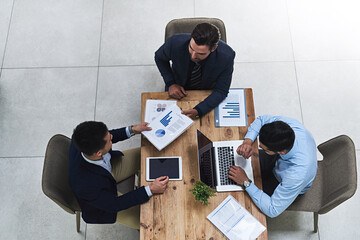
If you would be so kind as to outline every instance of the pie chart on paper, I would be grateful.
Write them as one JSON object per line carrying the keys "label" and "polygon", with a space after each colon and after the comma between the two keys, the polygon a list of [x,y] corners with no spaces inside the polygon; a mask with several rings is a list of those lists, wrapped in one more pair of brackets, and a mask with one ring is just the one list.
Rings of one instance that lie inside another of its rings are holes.
{"label": "pie chart on paper", "polygon": [[156,136],[160,138],[164,136],[165,134],[165,130],[161,129],[158,129],[155,133]]}

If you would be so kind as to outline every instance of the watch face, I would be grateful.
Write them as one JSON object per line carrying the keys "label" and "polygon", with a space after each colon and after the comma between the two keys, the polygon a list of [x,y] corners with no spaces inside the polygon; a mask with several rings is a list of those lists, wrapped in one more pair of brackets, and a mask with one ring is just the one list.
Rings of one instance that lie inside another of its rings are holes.
{"label": "watch face", "polygon": [[244,180],[244,186],[245,188],[249,187],[250,183],[250,182],[246,180],[245,182]]}

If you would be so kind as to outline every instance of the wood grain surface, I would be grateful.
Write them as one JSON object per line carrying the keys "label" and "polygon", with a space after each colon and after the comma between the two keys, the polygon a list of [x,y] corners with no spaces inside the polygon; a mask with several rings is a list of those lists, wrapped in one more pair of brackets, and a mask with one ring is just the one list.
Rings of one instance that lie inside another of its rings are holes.
{"label": "wood grain surface", "polygon": [[[167,189],[164,194],[159,195],[155,195],[146,203],[141,205],[140,222],[140,240],[161,240],[186,239],[190,240],[205,239],[227,239],[223,235],[206,217],[213,210],[230,194],[236,199],[256,218],[266,227],[266,217],[255,205],[249,196],[245,191],[231,192],[218,192],[215,197],[210,198],[208,206],[203,206],[200,202],[195,202],[194,197],[190,191],[193,187],[193,185],[199,178],[198,162],[197,155],[196,130],[198,129],[213,141],[226,141],[243,139],[247,131],[247,127],[215,127],[214,109],[200,118],[195,119],[193,125],[179,137],[161,151],[157,150],[146,138],[142,136],[141,141],[141,185],[148,185],[145,179],[146,169],[145,163],[146,157],[169,156],[181,156],[183,167],[183,181],[170,181]],[[176,103],[183,109],[191,109],[208,96],[212,91],[187,91],[189,95]],[[258,154],[258,144],[256,140],[253,145],[254,155],[251,159],[252,163],[255,184],[261,189],[261,175]],[[158,92],[154,93],[142,93],[142,121],[144,120],[146,101],[148,99],[155,99],[174,100],[169,97],[167,92]],[[248,124],[249,126],[255,119],[255,113],[254,109],[252,89],[245,89]],[[257,239],[268,239],[266,230]]]}

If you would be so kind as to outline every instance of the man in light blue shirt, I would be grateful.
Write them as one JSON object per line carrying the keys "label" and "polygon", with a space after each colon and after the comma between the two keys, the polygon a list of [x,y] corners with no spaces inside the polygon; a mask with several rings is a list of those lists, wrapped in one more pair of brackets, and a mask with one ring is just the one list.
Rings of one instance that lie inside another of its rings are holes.
{"label": "man in light blue shirt", "polygon": [[266,154],[275,157],[274,166],[267,171],[263,169],[265,164],[261,162],[262,174],[269,174],[272,175],[276,183],[271,190],[264,190],[269,188],[269,181],[263,178],[263,187],[264,191],[258,188],[247,176],[244,170],[239,167],[231,166],[228,177],[244,187],[254,202],[260,209],[265,214],[270,217],[275,217],[282,213],[296,199],[299,194],[304,194],[310,187],[316,175],[317,169],[316,146],[315,142],[311,134],[301,123],[294,119],[288,117],[278,116],[264,115],[257,118],[250,126],[244,140],[243,144],[238,147],[237,153],[248,159],[253,153],[251,145],[259,134],[259,144]]}

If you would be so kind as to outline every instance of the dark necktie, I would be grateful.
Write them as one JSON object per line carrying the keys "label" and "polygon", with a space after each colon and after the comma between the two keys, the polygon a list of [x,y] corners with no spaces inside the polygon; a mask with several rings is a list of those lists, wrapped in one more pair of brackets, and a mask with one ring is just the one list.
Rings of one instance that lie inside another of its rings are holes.
{"label": "dark necktie", "polygon": [[201,89],[201,65],[196,63],[192,71],[188,84],[188,89],[191,90]]}

